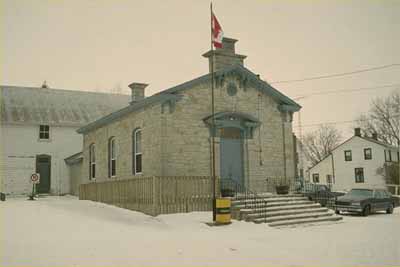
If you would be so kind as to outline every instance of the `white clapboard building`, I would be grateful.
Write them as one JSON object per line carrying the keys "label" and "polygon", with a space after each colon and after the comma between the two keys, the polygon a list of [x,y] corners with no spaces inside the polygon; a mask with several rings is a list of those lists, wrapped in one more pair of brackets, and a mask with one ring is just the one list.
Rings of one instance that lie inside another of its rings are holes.
{"label": "white clapboard building", "polygon": [[125,95],[54,89],[43,86],[41,88],[12,86],[0,86],[1,121],[0,138],[0,146],[1,150],[0,159],[0,192],[13,195],[28,194],[32,189],[29,179],[32,173],[38,172],[41,176],[41,181],[37,188],[38,193],[63,194],[71,192],[71,183],[67,166],[66,158],[81,151],[83,141],[81,135],[76,132],[77,129],[128,104],[130,97]]}
{"label": "white clapboard building", "polygon": [[361,136],[360,128],[356,128],[353,136],[338,146],[324,159],[314,166],[309,170],[310,182],[318,184],[326,184],[331,186],[335,190],[348,190],[352,188],[384,188],[386,183],[382,174],[377,172],[378,169],[391,164],[399,160],[399,149],[388,144],[378,141],[377,135],[370,137]]}

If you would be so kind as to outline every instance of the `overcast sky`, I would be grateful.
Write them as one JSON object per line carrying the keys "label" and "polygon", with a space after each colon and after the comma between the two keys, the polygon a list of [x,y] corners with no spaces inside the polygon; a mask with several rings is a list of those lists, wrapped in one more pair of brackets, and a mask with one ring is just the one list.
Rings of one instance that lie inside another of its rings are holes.
{"label": "overcast sky", "polygon": [[[210,49],[210,18],[209,1],[193,0],[144,1],[124,0],[85,1],[81,0],[58,1],[20,0],[1,0],[2,26],[1,85],[40,86],[45,79],[51,88],[98,91],[107,91],[120,86],[125,93],[129,93],[127,85],[132,82],[142,82],[150,84],[146,92],[147,96],[207,73],[209,63],[201,55]],[[215,0],[212,5],[226,36],[239,40],[236,46],[237,52],[248,56],[244,65],[268,82],[295,79],[346,72],[380,66],[400,63],[400,1],[309,1]],[[303,107],[301,115],[304,132],[316,129],[307,125],[316,123],[353,120],[368,109],[369,103],[376,97],[383,97],[396,90],[400,91],[400,86],[347,93],[341,93],[307,97],[298,101]],[[348,76],[303,82],[274,84],[276,88],[290,97],[295,97],[323,91],[342,90],[400,84],[400,66]],[[343,123],[337,125],[346,137],[352,134],[353,124]],[[293,124],[296,132],[297,115]]]}

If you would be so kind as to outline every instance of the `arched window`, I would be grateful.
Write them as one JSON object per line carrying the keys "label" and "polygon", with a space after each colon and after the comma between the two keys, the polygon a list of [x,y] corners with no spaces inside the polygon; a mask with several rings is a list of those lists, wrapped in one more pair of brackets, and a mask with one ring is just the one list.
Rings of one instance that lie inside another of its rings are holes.
{"label": "arched window", "polygon": [[89,147],[89,178],[90,180],[95,178],[96,170],[95,150],[95,144],[91,144]]}
{"label": "arched window", "polygon": [[108,173],[110,178],[116,176],[116,144],[115,137],[111,137],[109,140],[108,145],[108,154],[109,158],[108,167]]}
{"label": "arched window", "polygon": [[142,144],[141,129],[136,129],[133,133],[132,139],[133,147],[133,163],[132,165],[133,169],[133,173],[134,175],[143,173],[142,172]]}

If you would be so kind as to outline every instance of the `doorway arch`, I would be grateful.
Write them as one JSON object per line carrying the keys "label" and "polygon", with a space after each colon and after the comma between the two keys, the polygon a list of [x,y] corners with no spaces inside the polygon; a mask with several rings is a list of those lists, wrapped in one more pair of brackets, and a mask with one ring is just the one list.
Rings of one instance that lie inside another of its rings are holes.
{"label": "doorway arch", "polygon": [[[219,138],[219,174],[222,180],[226,179],[228,180],[232,180],[244,189],[245,183],[244,144],[245,140],[253,138],[254,129],[260,125],[260,122],[254,117],[246,113],[234,112],[221,112],[216,114],[213,116],[209,116],[203,119],[203,120],[210,130],[210,135]],[[215,127],[213,127],[213,119],[215,122]]]}

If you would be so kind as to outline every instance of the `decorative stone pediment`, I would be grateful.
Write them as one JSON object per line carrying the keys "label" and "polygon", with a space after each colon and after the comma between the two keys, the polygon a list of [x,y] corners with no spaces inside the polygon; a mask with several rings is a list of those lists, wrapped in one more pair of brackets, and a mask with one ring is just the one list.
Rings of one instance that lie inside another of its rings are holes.
{"label": "decorative stone pediment", "polygon": [[[218,136],[219,130],[223,128],[238,128],[242,130],[244,134],[244,138],[252,138],[253,136],[254,129],[260,125],[260,121],[252,115],[246,113],[236,112],[220,112],[212,116],[207,116],[206,118],[202,119],[209,128],[212,135]],[[213,129],[213,118],[215,122],[215,129]]]}

